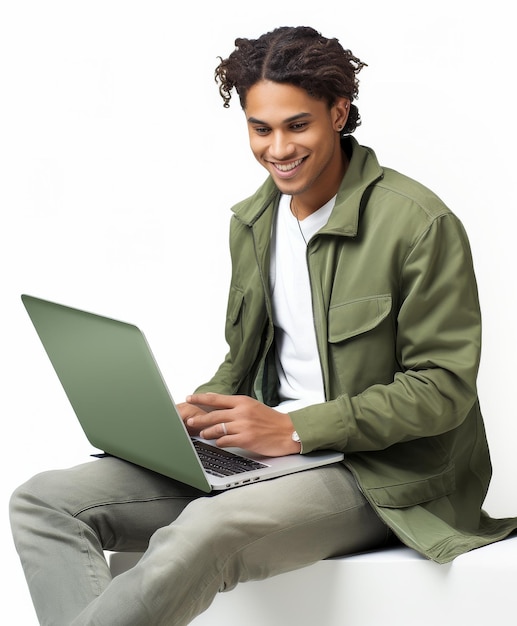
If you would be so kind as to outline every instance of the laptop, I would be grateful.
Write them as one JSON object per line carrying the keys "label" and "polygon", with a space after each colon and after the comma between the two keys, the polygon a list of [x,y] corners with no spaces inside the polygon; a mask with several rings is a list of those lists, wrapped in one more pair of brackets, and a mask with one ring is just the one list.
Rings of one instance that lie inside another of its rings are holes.
{"label": "laptop", "polygon": [[134,325],[27,295],[22,295],[22,300],[84,432],[90,443],[104,454],[117,457],[190,485],[204,492],[229,489],[262,480],[338,462],[345,457],[342,453],[328,450],[281,457],[267,457],[236,448],[218,448],[213,442],[189,435],[142,331]]}

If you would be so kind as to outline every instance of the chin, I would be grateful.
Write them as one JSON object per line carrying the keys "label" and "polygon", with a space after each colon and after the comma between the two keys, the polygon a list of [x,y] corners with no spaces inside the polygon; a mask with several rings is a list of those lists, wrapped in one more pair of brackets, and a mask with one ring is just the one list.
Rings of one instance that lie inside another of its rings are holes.
{"label": "chin", "polygon": [[293,196],[303,192],[305,188],[299,184],[289,181],[283,179],[279,179],[273,175],[273,179],[276,185],[281,192],[286,195],[291,195]]}

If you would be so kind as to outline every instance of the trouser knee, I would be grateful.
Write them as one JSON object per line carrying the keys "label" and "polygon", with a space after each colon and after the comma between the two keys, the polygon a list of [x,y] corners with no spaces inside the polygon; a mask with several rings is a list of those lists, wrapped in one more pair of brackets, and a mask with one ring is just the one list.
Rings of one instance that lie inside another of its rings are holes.
{"label": "trouser knee", "polygon": [[45,477],[45,473],[34,477],[18,487],[11,496],[9,504],[9,511],[12,528],[14,533],[20,525],[27,525],[29,520],[35,516],[38,509],[42,506],[49,506],[49,502],[53,499],[49,496],[53,490],[48,487],[48,481]]}
{"label": "trouser knee", "polygon": [[62,509],[66,510],[68,507],[67,503],[73,496],[74,491],[72,486],[67,484],[67,480],[63,480],[64,471],[55,470],[41,473],[36,475],[18,487],[13,493],[10,500],[10,508],[11,516],[21,513],[28,512],[33,508],[45,505],[53,509]]}

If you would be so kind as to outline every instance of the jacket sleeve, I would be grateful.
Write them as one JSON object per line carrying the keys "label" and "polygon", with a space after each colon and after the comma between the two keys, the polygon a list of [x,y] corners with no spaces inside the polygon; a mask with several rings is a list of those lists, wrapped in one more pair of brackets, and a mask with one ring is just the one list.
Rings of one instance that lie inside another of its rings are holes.
{"label": "jacket sleeve", "polygon": [[303,452],[324,448],[333,448],[348,452],[380,450],[397,443],[444,433],[460,425],[466,417],[477,399],[476,384],[481,342],[481,325],[477,289],[468,240],[461,223],[454,215],[447,213],[436,218],[412,247],[403,264],[398,285],[398,308],[396,312],[396,351],[400,369],[389,384],[372,384],[356,395],[343,394],[324,403],[293,411],[290,415],[303,443]]}

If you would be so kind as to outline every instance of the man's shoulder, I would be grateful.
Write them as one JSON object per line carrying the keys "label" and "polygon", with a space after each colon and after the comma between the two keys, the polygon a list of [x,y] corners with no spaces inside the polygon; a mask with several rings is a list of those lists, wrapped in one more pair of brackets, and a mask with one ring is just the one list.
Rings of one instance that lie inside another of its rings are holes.
{"label": "man's shoulder", "polygon": [[442,199],[437,194],[424,184],[394,169],[383,167],[383,176],[374,184],[380,197],[381,195],[385,202],[392,202],[399,207],[403,204],[416,210],[423,211],[431,220],[442,215],[451,213],[451,211]]}
{"label": "man's shoulder", "polygon": [[359,191],[363,199],[367,198],[370,211],[380,209],[386,217],[391,213],[390,209],[395,210],[399,213],[406,211],[421,213],[428,220],[450,212],[449,209],[438,195],[425,185],[395,169],[385,166],[378,161],[375,151],[370,147],[359,144],[355,138],[350,137],[343,141],[344,150],[351,156],[350,171],[344,178],[343,197],[357,197],[355,192]]}

